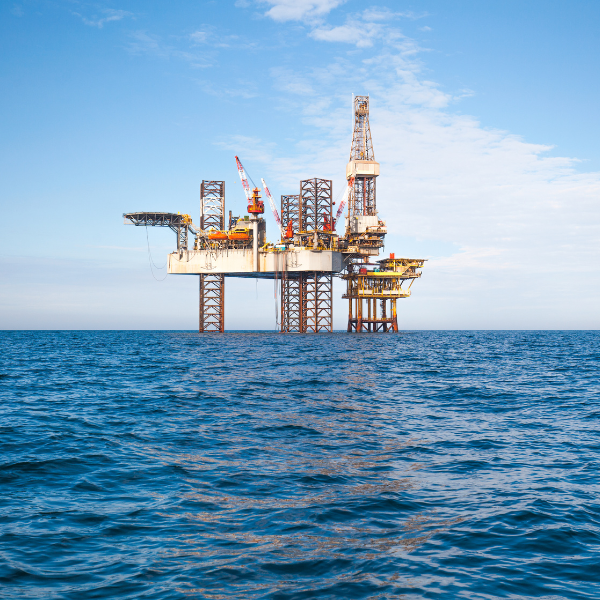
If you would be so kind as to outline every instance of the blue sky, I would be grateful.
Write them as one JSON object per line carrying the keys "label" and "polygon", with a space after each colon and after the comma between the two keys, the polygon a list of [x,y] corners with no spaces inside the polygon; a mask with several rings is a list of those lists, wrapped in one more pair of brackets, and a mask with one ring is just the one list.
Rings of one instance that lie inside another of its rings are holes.
{"label": "blue sky", "polygon": [[[85,2],[53,0],[3,3],[0,9],[1,200],[4,214],[0,244],[0,327],[7,328],[193,328],[197,325],[197,278],[154,277],[149,267],[145,230],[122,225],[121,213],[133,210],[165,210],[198,213],[198,189],[201,179],[225,179],[228,210],[243,211],[243,196],[233,157],[238,153],[254,180],[264,176],[275,196],[296,191],[299,178],[320,176],[334,179],[334,194],[341,190],[349,148],[352,93],[371,95],[375,155],[382,165],[377,206],[390,227],[386,251],[430,259],[412,297],[400,305],[403,328],[597,328],[599,296],[598,258],[600,176],[599,119],[600,2],[506,1],[341,2],[337,0],[282,0],[222,2]],[[273,283],[227,280],[227,328],[274,328]],[[154,262],[160,267],[175,241],[172,233],[152,228],[148,233]],[[335,326],[343,329],[346,308],[337,287]]]}

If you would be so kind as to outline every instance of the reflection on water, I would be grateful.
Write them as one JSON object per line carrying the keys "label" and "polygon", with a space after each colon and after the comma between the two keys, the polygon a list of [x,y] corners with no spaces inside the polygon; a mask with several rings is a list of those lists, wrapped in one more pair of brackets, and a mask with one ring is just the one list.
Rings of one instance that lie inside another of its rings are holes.
{"label": "reflection on water", "polygon": [[5,562],[0,571],[3,597],[84,598],[494,598],[499,597],[596,598],[599,584],[594,549],[599,542],[598,469],[598,333],[420,333],[391,336],[235,334],[216,336],[160,332],[6,332],[0,335],[0,346],[10,358],[0,374],[2,487],[0,544]]}

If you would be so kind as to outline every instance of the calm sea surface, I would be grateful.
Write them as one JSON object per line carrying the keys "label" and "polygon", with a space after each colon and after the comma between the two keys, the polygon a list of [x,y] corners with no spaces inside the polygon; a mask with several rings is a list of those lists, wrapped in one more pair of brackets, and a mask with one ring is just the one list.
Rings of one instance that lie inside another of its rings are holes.
{"label": "calm sea surface", "polygon": [[178,332],[0,332],[0,598],[126,598],[287,599],[330,598],[599,599],[600,589],[600,332],[414,332],[392,335],[231,333],[220,336]]}

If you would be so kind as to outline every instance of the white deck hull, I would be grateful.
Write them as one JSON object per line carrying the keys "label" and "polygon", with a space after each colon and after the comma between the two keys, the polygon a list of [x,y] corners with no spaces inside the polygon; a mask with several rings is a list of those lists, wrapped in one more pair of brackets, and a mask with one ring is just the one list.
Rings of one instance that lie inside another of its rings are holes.
{"label": "white deck hull", "polygon": [[329,250],[314,250],[294,248],[289,250],[276,252],[258,251],[258,272],[254,267],[253,253],[252,249],[195,250],[171,253],[168,257],[168,274],[224,274],[229,276],[274,278],[276,273],[279,278],[282,272],[296,273],[310,271],[316,271],[337,273],[341,271],[343,267],[342,253]]}

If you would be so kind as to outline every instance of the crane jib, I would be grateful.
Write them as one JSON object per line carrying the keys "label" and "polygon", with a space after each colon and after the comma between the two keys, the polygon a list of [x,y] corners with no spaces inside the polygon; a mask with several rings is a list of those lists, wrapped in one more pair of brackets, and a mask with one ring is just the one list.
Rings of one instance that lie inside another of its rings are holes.
{"label": "crane jib", "polygon": [[275,220],[279,228],[282,235],[284,235],[284,231],[281,222],[274,200],[266,184],[265,180],[261,177],[261,182],[262,182],[265,193],[269,200],[270,206]]}
{"label": "crane jib", "polygon": [[237,156],[235,156],[238,171],[244,190],[247,199],[249,203],[252,202],[252,193],[246,177],[245,171],[241,162]]}

